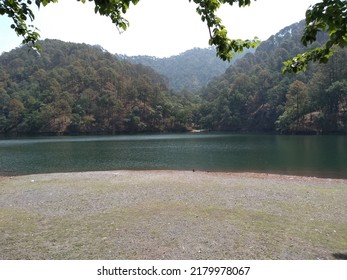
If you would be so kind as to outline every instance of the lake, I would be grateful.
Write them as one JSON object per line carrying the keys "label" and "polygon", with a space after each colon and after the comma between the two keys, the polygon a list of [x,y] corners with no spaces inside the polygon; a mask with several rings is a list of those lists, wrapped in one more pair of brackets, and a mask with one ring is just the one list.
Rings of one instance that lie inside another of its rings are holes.
{"label": "lake", "polygon": [[251,172],[261,172],[338,178],[347,178],[347,136],[293,136],[271,135],[247,135],[224,133],[183,133],[181,134],[167,134],[112,136],[57,137],[4,139],[0,140],[0,174],[7,175],[60,172],[128,169],[135,170],[160,170],[164,169],[187,170]]}

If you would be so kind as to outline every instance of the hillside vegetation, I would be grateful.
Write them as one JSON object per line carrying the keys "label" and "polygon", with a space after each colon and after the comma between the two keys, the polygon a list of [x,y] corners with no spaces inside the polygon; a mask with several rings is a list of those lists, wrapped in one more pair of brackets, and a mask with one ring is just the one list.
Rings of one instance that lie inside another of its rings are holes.
{"label": "hillside vegetation", "polygon": [[[327,64],[310,64],[306,72],[298,74],[282,74],[283,62],[306,50],[300,42],[304,25],[303,21],[285,28],[262,43],[254,53],[248,53],[232,65],[221,75],[215,78],[207,75],[210,63],[207,55],[211,50],[192,50],[161,64],[166,69],[171,69],[183,75],[174,82],[184,88],[189,84],[198,86],[202,80],[208,84],[195,92],[186,90],[176,91],[169,88],[170,80],[149,67],[139,64],[134,64],[123,58],[110,54],[100,47],[68,43],[55,40],[48,40],[41,42],[43,50],[41,56],[22,47],[0,55],[0,134],[106,134],[144,132],[185,131],[193,129],[201,129],[231,131],[295,133],[347,133],[347,49],[337,49]],[[323,44],[327,38],[324,34],[320,34],[315,46]],[[194,58],[198,63],[188,62],[187,57]],[[160,59],[148,58],[155,65]],[[195,83],[195,77],[201,81]]]}
{"label": "hillside vegetation", "polygon": [[[299,74],[282,74],[283,62],[305,50],[300,41],[304,24],[304,20],[285,28],[261,44],[254,54],[248,54],[234,65],[227,69],[226,73],[212,82],[202,91],[203,104],[200,111],[200,124],[204,127],[214,130],[253,131],[278,131],[284,133],[312,133],[347,132],[347,49],[337,49],[327,65],[317,64],[311,64],[306,71]],[[323,34],[319,34],[319,38],[315,45],[320,45],[327,39]]]}
{"label": "hillside vegetation", "polygon": [[125,132],[180,130],[186,130],[188,118],[185,111],[191,111],[191,102],[184,96],[175,95],[168,90],[165,79],[149,67],[131,64],[125,61],[121,61],[99,47],[94,47],[83,44],[66,43],[55,40],[46,40],[41,43],[43,51],[41,55],[22,47],[0,56],[0,134],[18,134],[43,133],[54,134],[101,133],[105,134]]}
{"label": "hillside vegetation", "polygon": [[133,63],[143,64],[152,68],[161,74],[168,78],[169,87],[177,91],[181,91],[183,90],[195,92],[199,90],[214,78],[223,74],[225,70],[250,51],[245,51],[244,53],[236,55],[230,63],[222,60],[216,56],[216,50],[213,48],[204,49],[194,48],[178,55],[165,58],[160,58],[149,56],[119,56]]}

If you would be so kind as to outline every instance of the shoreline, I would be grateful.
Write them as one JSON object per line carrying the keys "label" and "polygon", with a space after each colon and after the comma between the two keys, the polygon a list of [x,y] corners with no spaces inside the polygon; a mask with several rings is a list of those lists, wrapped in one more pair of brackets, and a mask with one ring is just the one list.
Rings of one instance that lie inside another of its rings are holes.
{"label": "shoreline", "polygon": [[81,171],[59,172],[37,173],[30,173],[8,174],[4,174],[0,172],[0,178],[11,178],[27,176],[43,175],[66,174],[101,173],[124,172],[129,172],[152,173],[170,173],[168,174],[177,173],[189,173],[204,174],[208,174],[216,176],[231,176],[244,177],[267,178],[286,178],[290,180],[296,179],[315,180],[327,180],[346,181],[347,183],[347,178],[335,177],[331,177],[312,175],[303,175],[280,173],[272,172],[266,173],[268,172],[236,171],[215,171],[193,170],[186,170],[164,169],[150,169],[146,170],[142,169],[117,169],[113,170],[101,170]]}

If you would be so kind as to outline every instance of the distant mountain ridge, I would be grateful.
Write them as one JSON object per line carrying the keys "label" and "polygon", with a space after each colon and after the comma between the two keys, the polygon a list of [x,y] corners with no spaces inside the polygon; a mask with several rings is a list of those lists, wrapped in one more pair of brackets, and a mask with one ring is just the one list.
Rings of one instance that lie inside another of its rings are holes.
{"label": "distant mountain ridge", "polygon": [[223,61],[216,56],[216,50],[213,48],[194,48],[177,55],[166,58],[159,58],[151,56],[135,56],[117,55],[121,58],[136,64],[142,64],[153,68],[154,70],[168,78],[169,87],[177,91],[187,90],[188,91],[195,92],[205,86],[214,78],[223,74],[225,70],[249,52],[254,52],[254,50],[248,50],[241,54],[237,54],[230,62]]}

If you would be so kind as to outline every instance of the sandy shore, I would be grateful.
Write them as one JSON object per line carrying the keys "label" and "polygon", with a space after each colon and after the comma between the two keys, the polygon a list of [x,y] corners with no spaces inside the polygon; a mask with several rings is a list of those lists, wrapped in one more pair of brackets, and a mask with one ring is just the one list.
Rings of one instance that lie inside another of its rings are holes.
{"label": "sandy shore", "polygon": [[0,178],[0,259],[345,259],[347,255],[347,180],[246,173],[215,173],[184,171],[108,171],[58,174],[39,174],[24,176]]}

